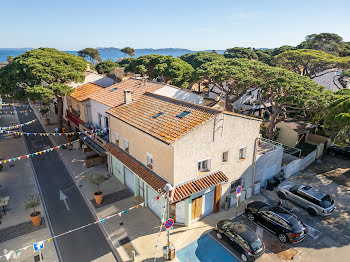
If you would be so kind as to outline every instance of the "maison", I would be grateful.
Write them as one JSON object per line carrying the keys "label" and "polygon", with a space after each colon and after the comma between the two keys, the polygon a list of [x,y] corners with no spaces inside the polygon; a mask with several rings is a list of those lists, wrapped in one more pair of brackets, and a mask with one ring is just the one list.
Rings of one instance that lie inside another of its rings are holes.
{"label": "maison", "polygon": [[72,94],[66,97],[67,108],[65,113],[65,117],[68,121],[68,125],[74,130],[81,130],[80,125],[84,125],[86,123],[91,122],[91,112],[90,107],[91,107],[89,98],[92,95],[103,90],[103,87],[100,86],[93,83],[87,83],[83,85],[76,88]]}
{"label": "maison", "polygon": [[[106,113],[107,110],[124,104],[125,100],[125,94],[128,102],[134,101],[144,94],[146,92],[158,93],[162,95],[171,97],[182,100],[200,104],[203,102],[203,98],[200,96],[163,83],[153,82],[142,79],[131,78],[113,85],[105,89],[90,96],[91,104],[91,122],[88,122],[95,128],[109,128],[108,117]],[[127,94],[123,91],[128,90]]]}
{"label": "maison", "polygon": [[125,94],[124,104],[108,110],[110,142],[104,147],[108,155],[109,172],[130,189],[135,195],[144,199],[151,210],[160,218],[162,213],[162,204],[154,200],[156,196],[164,192],[163,188],[167,182],[172,184],[170,212],[176,223],[181,223],[187,226],[200,218],[218,210],[224,205],[226,196],[232,196],[239,184],[243,186],[242,199],[249,198],[252,193],[253,175],[253,162],[261,121],[255,118],[219,110],[153,93],[148,92],[133,101],[128,98],[128,90],[124,90]]}
{"label": "maison", "polygon": [[112,78],[113,79],[117,82],[121,82],[133,77],[135,77],[135,74],[133,73],[125,72],[124,68],[122,67],[120,68],[116,68],[109,72],[108,77]]}
{"label": "maison", "polygon": [[277,123],[276,128],[278,130],[277,135],[276,141],[283,144],[294,147],[295,146],[306,139],[309,133],[312,128],[316,127],[317,126],[312,124],[299,121],[300,122],[292,121],[282,121]]}

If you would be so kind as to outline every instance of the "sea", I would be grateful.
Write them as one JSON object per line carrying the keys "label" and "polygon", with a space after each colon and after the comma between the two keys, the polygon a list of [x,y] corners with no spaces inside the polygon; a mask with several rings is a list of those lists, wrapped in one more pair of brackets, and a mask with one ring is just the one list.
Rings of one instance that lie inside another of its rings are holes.
{"label": "sea", "polygon": [[[194,53],[198,51],[194,51],[186,49],[168,48],[162,49],[135,49],[135,57],[152,54],[169,55],[176,57],[178,57],[188,53]],[[106,48],[99,49],[101,59],[104,60],[110,59],[116,61],[121,58],[125,57],[127,56],[118,49]],[[15,57],[27,51],[31,50],[31,48],[15,49],[10,49],[0,48],[0,62],[7,62],[7,56],[13,56]],[[62,51],[76,55],[78,54],[78,51]],[[223,50],[214,50],[219,53],[223,53]],[[211,50],[203,50],[209,52],[213,50]]]}

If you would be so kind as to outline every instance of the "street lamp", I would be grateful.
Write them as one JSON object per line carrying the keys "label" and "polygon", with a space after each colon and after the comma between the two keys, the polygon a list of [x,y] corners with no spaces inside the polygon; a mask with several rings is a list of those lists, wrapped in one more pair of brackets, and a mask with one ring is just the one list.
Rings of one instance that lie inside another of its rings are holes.
{"label": "street lamp", "polygon": [[[170,216],[170,193],[173,189],[172,185],[168,183],[164,186],[164,189],[167,193],[167,220],[169,220]],[[165,248],[167,255],[166,253],[166,257],[168,260],[171,259],[171,251],[170,234],[170,227],[167,231],[167,246],[163,247],[164,250]]]}

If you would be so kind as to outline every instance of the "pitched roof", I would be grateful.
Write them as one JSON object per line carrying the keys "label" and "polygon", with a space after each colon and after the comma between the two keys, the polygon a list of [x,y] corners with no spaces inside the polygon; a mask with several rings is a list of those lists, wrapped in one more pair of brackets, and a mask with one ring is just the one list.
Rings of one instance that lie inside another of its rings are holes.
{"label": "pitched roof", "polygon": [[163,88],[167,84],[147,81],[140,79],[131,78],[121,82],[113,85],[106,88],[102,91],[95,94],[91,96],[91,99],[110,107],[115,107],[124,104],[124,90],[130,90],[132,93],[132,100],[136,100],[146,92],[153,92]]}
{"label": "pitched roof", "polygon": [[290,128],[296,132],[300,135],[306,133],[313,127],[315,126],[312,124],[300,121],[298,122],[290,120],[288,121],[282,121],[282,123],[283,123]]}
{"label": "pitched roof", "polygon": [[104,149],[110,153],[126,166],[128,168],[138,176],[157,192],[159,191],[159,190],[163,192],[164,186],[165,186],[167,182],[150,169],[134,158],[129,154],[116,145],[111,143],[107,143],[104,147]]}
{"label": "pitched roof", "polygon": [[82,86],[76,88],[72,94],[70,96],[75,99],[81,102],[87,99],[92,95],[99,92],[100,91],[104,89],[98,85],[91,83],[87,83],[83,85],[80,85]]}
{"label": "pitched roof", "polygon": [[171,193],[171,201],[174,203],[190,197],[191,195],[219,184],[228,182],[228,178],[227,177],[223,172],[219,171],[214,171],[216,172],[209,173],[205,175],[181,184],[174,187],[174,188]]}
{"label": "pitched roof", "polygon": [[142,96],[137,101],[107,110],[107,113],[144,132],[168,144],[174,143],[174,141],[198,126],[215,116],[221,113],[221,111],[206,107],[166,97],[151,93],[147,93]]}

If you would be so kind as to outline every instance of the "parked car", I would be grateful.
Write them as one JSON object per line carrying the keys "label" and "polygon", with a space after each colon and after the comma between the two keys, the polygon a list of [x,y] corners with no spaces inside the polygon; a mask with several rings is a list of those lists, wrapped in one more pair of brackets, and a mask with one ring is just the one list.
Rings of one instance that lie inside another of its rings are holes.
{"label": "parked car", "polygon": [[269,231],[278,236],[279,240],[284,243],[288,241],[292,243],[296,243],[300,242],[305,238],[306,234],[306,227],[300,219],[288,210],[280,206],[275,206],[259,201],[255,201],[250,203],[249,203],[245,209],[245,213],[248,220],[253,221],[260,225]]}
{"label": "parked car", "polygon": [[331,156],[340,156],[345,158],[350,159],[350,146],[347,146],[343,148],[334,145],[327,148],[327,153]]}
{"label": "parked car", "polygon": [[265,246],[262,240],[256,235],[254,231],[244,224],[240,222],[235,222],[228,220],[223,220],[218,223],[217,224],[215,229],[217,238],[226,240],[227,242],[241,254],[241,259],[244,261],[254,261],[263,255],[265,251]]}
{"label": "parked car", "polygon": [[311,186],[307,185],[298,185],[292,182],[288,181],[284,181],[284,182],[280,184],[277,188],[277,193],[280,199],[287,199],[305,208],[311,216],[321,215],[322,216],[327,216],[331,214],[335,209],[335,203],[333,199],[327,194]]}

